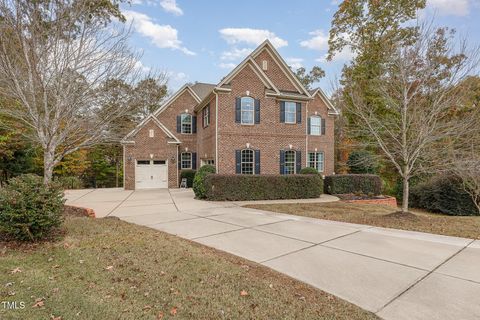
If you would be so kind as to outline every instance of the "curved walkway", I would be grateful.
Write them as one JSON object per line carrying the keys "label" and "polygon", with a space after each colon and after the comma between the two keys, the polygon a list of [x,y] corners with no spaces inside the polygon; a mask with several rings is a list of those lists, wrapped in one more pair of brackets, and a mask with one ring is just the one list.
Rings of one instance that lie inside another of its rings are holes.
{"label": "curved walkway", "polygon": [[[240,207],[244,202],[211,202],[195,200],[191,191],[176,189],[170,190],[126,191],[122,189],[98,189],[94,190],[71,190],[66,192],[67,204],[88,207],[96,211],[97,217],[116,216],[123,220],[163,231],[213,247],[259,263],[347,300],[386,319],[465,319],[480,319],[480,241],[415,232],[381,228],[281,214]],[[294,203],[305,202],[336,201],[335,197],[324,196],[320,199],[298,200],[286,200]]]}

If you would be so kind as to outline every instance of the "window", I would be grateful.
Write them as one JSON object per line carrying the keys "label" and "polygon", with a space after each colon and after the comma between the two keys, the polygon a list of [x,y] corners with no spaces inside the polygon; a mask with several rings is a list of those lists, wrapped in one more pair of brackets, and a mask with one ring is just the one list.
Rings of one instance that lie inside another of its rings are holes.
{"label": "window", "polygon": [[213,159],[203,159],[202,162],[202,166],[205,165],[213,165],[215,164],[215,160]]}
{"label": "window", "polygon": [[182,153],[181,154],[181,169],[191,169],[192,167],[192,153],[186,152]]}
{"label": "window", "polygon": [[321,135],[321,118],[316,116],[312,116],[311,118],[310,116],[310,134],[313,135]]}
{"label": "window", "polygon": [[210,107],[208,104],[203,110],[203,127],[208,127],[210,123]]}
{"label": "window", "polygon": [[150,160],[137,160],[137,165],[150,165]]}
{"label": "window", "polygon": [[294,102],[285,102],[285,123],[296,123],[296,103]]}
{"label": "window", "polygon": [[152,138],[154,137],[154,131],[155,130],[151,129],[149,131],[149,137]]}
{"label": "window", "polygon": [[181,133],[184,134],[191,134],[192,132],[192,115],[188,114],[182,114],[181,117]]}
{"label": "window", "polygon": [[249,149],[246,149],[241,151],[241,174],[254,174],[254,151]]}
{"label": "window", "polygon": [[241,100],[241,124],[254,124],[254,99],[250,97],[242,97]]}
{"label": "window", "polygon": [[166,163],[166,161],[164,160],[154,160],[153,163],[155,165],[165,165]]}
{"label": "window", "polygon": [[319,172],[323,172],[324,170],[324,153],[322,152],[309,152],[308,155],[308,161],[307,166],[310,167],[314,168]]}
{"label": "window", "polygon": [[268,68],[268,64],[267,60],[263,60],[262,63],[262,69],[266,71]]}
{"label": "window", "polygon": [[289,151],[285,151],[285,157],[284,174],[295,174],[296,162],[295,151],[291,150],[287,150]]}

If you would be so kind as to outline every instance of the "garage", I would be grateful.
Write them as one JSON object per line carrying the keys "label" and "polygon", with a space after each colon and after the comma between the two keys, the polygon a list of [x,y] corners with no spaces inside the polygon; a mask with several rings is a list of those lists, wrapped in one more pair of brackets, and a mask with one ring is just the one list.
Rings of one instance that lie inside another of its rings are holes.
{"label": "garage", "polygon": [[135,189],[145,189],[164,188],[168,188],[168,166],[166,160],[137,160],[135,170]]}

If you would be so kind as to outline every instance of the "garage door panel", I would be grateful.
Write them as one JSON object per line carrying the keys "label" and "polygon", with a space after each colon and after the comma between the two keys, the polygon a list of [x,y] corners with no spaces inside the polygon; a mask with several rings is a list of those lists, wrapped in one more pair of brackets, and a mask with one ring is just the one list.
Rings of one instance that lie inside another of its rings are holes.
{"label": "garage door panel", "polygon": [[163,188],[168,188],[168,166],[166,161],[161,161],[157,160],[153,161],[145,160],[137,160],[135,172],[136,189]]}

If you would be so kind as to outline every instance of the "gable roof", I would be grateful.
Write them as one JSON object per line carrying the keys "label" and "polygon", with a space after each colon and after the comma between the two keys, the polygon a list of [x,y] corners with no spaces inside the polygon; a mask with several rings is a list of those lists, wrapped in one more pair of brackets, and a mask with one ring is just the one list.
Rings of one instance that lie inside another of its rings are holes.
{"label": "gable roof", "polygon": [[211,91],[215,88],[216,85],[207,83],[195,82],[196,83],[189,87],[195,92],[200,99],[201,100],[205,99],[205,97],[209,95]]}
{"label": "gable roof", "polygon": [[315,95],[318,95],[327,106],[328,110],[329,109],[333,111],[328,113],[330,114],[333,115],[338,115],[340,114],[338,110],[335,107],[330,100],[326,95],[321,88],[317,88],[309,91],[312,97],[315,97]]}
{"label": "gable roof", "polygon": [[[186,91],[190,93],[197,103],[200,103],[202,100],[197,93],[192,88],[188,83],[184,85],[165,101],[157,110],[153,112],[153,115],[157,116],[159,114],[163,111],[172,103],[182,94]],[[202,90],[198,89],[201,87],[197,87],[199,92],[203,94]]]}
{"label": "gable roof", "polygon": [[122,139],[121,143],[124,144],[134,143],[133,141],[129,141],[128,139],[136,135],[141,129],[141,128],[151,120],[166,134],[168,138],[172,139],[174,141],[170,141],[167,143],[181,143],[179,139],[164,125],[152,114],[150,114],[129,133]]}

